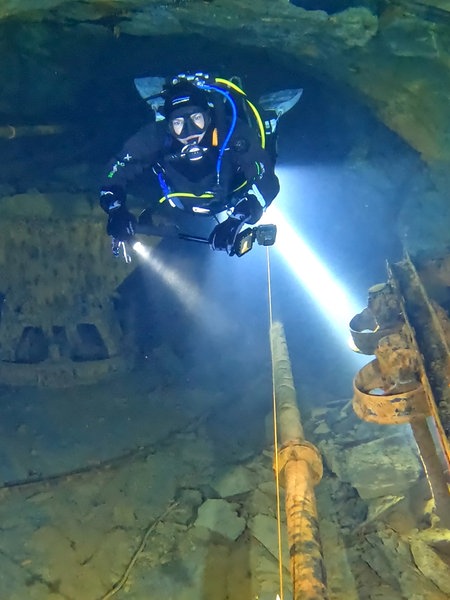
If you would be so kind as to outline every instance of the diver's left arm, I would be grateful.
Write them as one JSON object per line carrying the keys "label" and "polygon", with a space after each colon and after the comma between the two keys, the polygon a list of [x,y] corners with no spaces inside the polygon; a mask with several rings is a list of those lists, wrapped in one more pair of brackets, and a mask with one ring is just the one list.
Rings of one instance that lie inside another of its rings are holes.
{"label": "diver's left arm", "polygon": [[236,128],[230,144],[231,161],[235,172],[239,172],[245,177],[246,183],[239,191],[238,200],[234,204],[232,211],[228,218],[216,226],[210,235],[209,242],[212,250],[224,250],[231,256],[236,255],[240,256],[244,253],[236,250],[236,240],[239,233],[245,225],[252,225],[258,222],[262,216],[264,211],[271,203],[278,193],[280,188],[278,179],[274,171],[274,165],[269,154],[262,147],[259,139],[254,131],[244,123],[240,123]]}
{"label": "diver's left arm", "polygon": [[238,213],[240,208],[252,213],[251,218],[245,220],[251,224],[256,223],[261,217],[264,211],[279,193],[280,187],[278,178],[275,173],[273,162],[268,152],[262,148],[260,140],[254,131],[243,122],[237,128],[234,136],[233,155],[233,160],[237,169],[241,170],[247,182],[242,191],[242,202],[238,202],[235,207],[235,212]]}

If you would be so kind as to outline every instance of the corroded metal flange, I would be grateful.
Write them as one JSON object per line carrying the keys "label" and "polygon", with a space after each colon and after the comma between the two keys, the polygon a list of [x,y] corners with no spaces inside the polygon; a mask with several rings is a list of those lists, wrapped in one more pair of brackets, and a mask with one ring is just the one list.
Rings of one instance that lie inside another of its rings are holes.
{"label": "corroded metal flange", "polygon": [[375,359],[363,367],[356,376],[353,383],[354,392],[353,401],[353,408],[358,417],[366,421],[382,424],[396,424],[407,423],[412,420],[427,417],[429,413],[426,395],[422,386],[418,381],[414,380],[399,384],[386,389],[386,383],[380,370],[379,360]]}
{"label": "corroded metal flange", "polygon": [[311,475],[313,486],[317,485],[323,477],[323,465],[321,456],[319,451],[312,443],[305,441],[295,441],[289,442],[278,450],[278,470],[281,484],[284,485],[284,473],[287,463],[291,461],[301,461],[307,464]]}

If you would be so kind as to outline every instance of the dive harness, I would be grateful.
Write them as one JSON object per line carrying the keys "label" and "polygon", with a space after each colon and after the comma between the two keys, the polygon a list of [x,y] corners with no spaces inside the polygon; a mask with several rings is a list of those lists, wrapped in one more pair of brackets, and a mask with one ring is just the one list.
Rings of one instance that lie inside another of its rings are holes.
{"label": "dive harness", "polygon": [[[232,81],[221,78],[213,78],[207,74],[199,72],[194,74],[180,74],[170,80],[165,88],[186,81],[208,92],[216,92],[224,97],[231,110],[231,122],[223,141],[220,145],[216,165],[216,186],[220,188],[223,157],[236,127],[238,112],[237,104],[231,92],[235,92],[244,103],[244,110],[247,106],[257,125],[262,148],[265,148],[266,140],[265,129],[260,115],[255,105],[250,102],[241,87]],[[154,172],[156,173],[163,195],[159,200],[159,204],[167,200],[171,206],[184,210],[182,202],[176,201],[176,197],[196,199],[203,201],[208,201],[214,199],[214,193],[209,191],[199,195],[185,192],[181,193],[171,191],[165,179],[163,166],[159,164]],[[201,160],[208,149],[195,142],[183,147],[177,157],[193,161]],[[205,206],[192,207],[193,212],[208,214],[212,214]],[[217,128],[213,132],[213,145],[218,145]],[[244,181],[235,189],[233,193],[246,186],[248,182]],[[164,96],[164,88],[159,94]],[[245,111],[247,118],[249,111]]]}

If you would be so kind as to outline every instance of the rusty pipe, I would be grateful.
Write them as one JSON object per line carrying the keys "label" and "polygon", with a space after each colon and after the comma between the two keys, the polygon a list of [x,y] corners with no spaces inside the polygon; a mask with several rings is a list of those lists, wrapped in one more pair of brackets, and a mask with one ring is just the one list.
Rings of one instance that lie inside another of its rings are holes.
{"label": "rusty pipe", "polygon": [[318,525],[318,519],[314,488],[321,479],[323,471],[321,456],[315,446],[304,439],[304,432],[296,397],[287,345],[282,324],[276,321],[271,328],[271,346],[278,430],[281,444],[280,449],[276,448],[277,456],[276,464],[280,482],[286,489],[285,502],[291,575],[293,584],[293,600],[326,600],[327,596],[325,571]]}
{"label": "rusty pipe", "polygon": [[294,593],[293,600],[321,600],[326,598],[325,583],[326,579],[318,523],[318,518],[313,484],[314,476],[307,461],[290,461],[286,463],[284,472],[286,497],[286,513],[291,572]]}

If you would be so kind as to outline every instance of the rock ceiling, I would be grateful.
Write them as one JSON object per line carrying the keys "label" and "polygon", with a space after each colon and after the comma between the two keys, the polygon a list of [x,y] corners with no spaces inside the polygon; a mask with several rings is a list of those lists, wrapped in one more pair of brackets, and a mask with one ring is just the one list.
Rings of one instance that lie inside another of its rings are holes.
{"label": "rock ceiling", "polygon": [[[299,69],[310,69],[318,78],[347,85],[365,101],[384,123],[417,150],[430,165],[450,162],[450,4],[445,0],[299,0],[292,2],[284,0],[211,0],[78,0],[1,0],[0,17],[5,23],[13,21],[50,23],[72,29],[89,27],[94,34],[104,35],[106,29],[111,36],[162,36],[191,33],[232,45],[245,45],[278,53],[286,63],[298,65]],[[323,10],[310,10],[318,6]]]}

